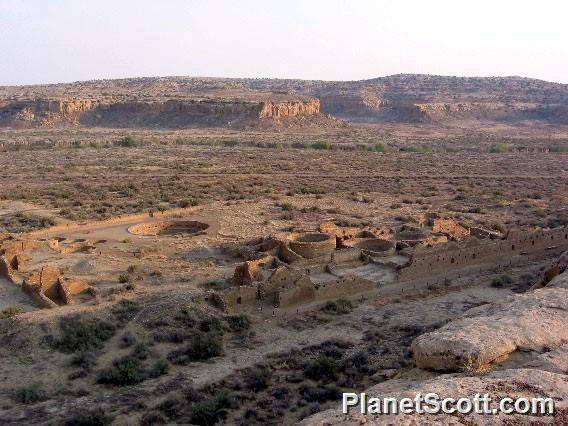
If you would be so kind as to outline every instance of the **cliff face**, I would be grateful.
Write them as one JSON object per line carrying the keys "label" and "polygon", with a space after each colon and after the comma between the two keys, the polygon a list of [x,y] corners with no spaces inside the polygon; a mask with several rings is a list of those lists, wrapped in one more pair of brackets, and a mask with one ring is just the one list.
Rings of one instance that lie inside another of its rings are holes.
{"label": "cliff face", "polygon": [[290,80],[194,78],[184,77],[107,80],[40,86],[0,87],[0,126],[23,127],[81,125],[89,126],[152,127],[221,126],[259,122],[268,123],[300,116],[303,122],[317,123],[318,119],[309,121],[304,118],[317,118],[321,112],[354,121],[446,124],[460,121],[507,122],[511,123],[534,120],[550,124],[568,124],[568,85],[517,77],[495,78],[466,78],[420,75],[398,75],[369,80],[341,82]]}
{"label": "cliff face", "polygon": [[324,94],[319,95],[321,104],[322,112],[329,113],[335,115],[356,116],[354,117],[362,116],[375,115],[383,108],[387,106],[388,102],[375,94],[362,94],[336,93]]}
{"label": "cliff face", "polygon": [[264,102],[260,104],[260,109],[258,113],[258,118],[270,118],[293,117],[298,117],[315,115],[320,113],[320,101],[317,99],[311,99],[307,101],[285,102],[273,103],[275,102]]}
{"label": "cliff face", "polygon": [[311,98],[304,100],[293,100],[276,102],[268,101],[230,100],[185,100],[141,101],[134,100],[116,101],[103,99],[97,100],[63,100],[43,99],[31,101],[4,102],[0,107],[0,125],[14,127],[26,127],[45,126],[49,127],[70,125],[132,127],[158,126],[173,127],[208,125],[224,125],[236,121],[246,121],[262,119],[280,119],[290,117],[307,117],[319,114],[319,100]]}

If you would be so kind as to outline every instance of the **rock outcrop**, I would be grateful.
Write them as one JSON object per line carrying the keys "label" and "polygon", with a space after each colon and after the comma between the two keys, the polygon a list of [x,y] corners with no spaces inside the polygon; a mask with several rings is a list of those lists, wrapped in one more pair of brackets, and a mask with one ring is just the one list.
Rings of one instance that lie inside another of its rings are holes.
{"label": "rock outcrop", "polygon": [[555,124],[568,124],[568,85],[516,77],[494,78],[466,78],[420,75],[396,75],[368,80],[341,82],[294,80],[193,78],[186,77],[148,78],[92,81],[43,86],[0,87],[0,126],[20,127],[69,125],[178,127],[204,125],[228,125],[236,120],[281,119],[289,117],[313,117],[323,113],[354,121],[415,123],[426,122],[437,124],[465,121],[500,122],[517,122],[532,120]]}
{"label": "rock outcrop", "polygon": [[533,351],[542,352],[559,346],[568,340],[568,329],[565,325],[568,320],[568,290],[563,288],[550,288],[512,296],[494,304],[486,305],[469,310],[462,319],[454,321],[435,331],[417,337],[412,344],[412,350],[416,364],[420,368],[442,371],[457,371],[466,369],[470,366],[482,366],[505,358],[515,351]]}
{"label": "rock outcrop", "polygon": [[56,99],[46,99],[19,101],[14,102],[4,101],[0,107],[0,126],[21,127],[47,127],[77,125],[107,127],[128,127],[141,126],[180,127],[206,125],[225,125],[237,120],[246,121],[264,119],[280,119],[290,117],[307,117],[319,114],[319,102],[316,98],[292,99],[279,102],[243,99],[226,100],[222,99],[176,99],[158,100],[97,98],[68,100]]}

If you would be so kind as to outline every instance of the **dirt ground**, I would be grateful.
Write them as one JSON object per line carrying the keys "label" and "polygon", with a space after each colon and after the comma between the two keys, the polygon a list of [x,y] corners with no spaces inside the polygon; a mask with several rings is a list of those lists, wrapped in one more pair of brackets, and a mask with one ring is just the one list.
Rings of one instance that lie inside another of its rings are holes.
{"label": "dirt ground", "polygon": [[[198,131],[132,131],[145,143],[135,148],[86,146],[32,147],[0,151],[0,236],[60,240],[59,251],[43,247],[26,252],[26,271],[34,271],[49,263],[68,276],[85,280],[96,292],[78,296],[72,304],[51,309],[38,309],[17,285],[0,278],[0,311],[10,307],[24,311],[0,320],[0,424],[104,424],[125,425],[176,424],[291,424],[336,405],[341,391],[360,391],[398,376],[417,380],[441,374],[416,369],[409,346],[414,338],[459,317],[469,309],[526,290],[558,259],[557,251],[529,257],[518,255],[508,263],[477,266],[431,280],[395,281],[395,267],[383,268],[371,264],[346,267],[344,272],[354,272],[378,284],[376,289],[353,297],[353,308],[342,314],[327,311],[324,302],[274,309],[260,305],[243,309],[243,316],[223,313],[206,299],[211,290],[227,286],[236,266],[246,260],[249,241],[296,231],[313,231],[325,220],[345,228],[374,229],[390,235],[403,224],[419,226],[426,213],[437,213],[466,227],[479,226],[493,230],[521,227],[554,227],[568,224],[568,171],[566,153],[522,151],[530,130],[521,129],[509,152],[490,153],[485,142],[471,145],[463,134],[456,135],[457,144],[431,130],[385,128],[362,126],[355,129],[268,132]],[[102,141],[124,135],[122,130],[2,130],[2,137],[14,140],[48,139]],[[128,231],[134,225],[168,220],[205,222],[209,227],[200,234],[138,235]],[[386,152],[335,148],[341,145],[373,144],[385,139]],[[330,140],[334,149],[293,148],[293,142]],[[400,147],[430,144],[433,151],[405,152]],[[492,285],[496,278],[508,276],[504,286]],[[313,281],[330,279],[325,271]]]}

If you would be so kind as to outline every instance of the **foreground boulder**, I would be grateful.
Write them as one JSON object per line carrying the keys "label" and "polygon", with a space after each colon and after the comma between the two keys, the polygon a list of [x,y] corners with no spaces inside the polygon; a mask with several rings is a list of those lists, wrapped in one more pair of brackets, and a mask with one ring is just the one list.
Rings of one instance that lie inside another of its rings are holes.
{"label": "foreground boulder", "polygon": [[490,363],[503,360],[515,350],[543,352],[559,346],[568,340],[568,289],[552,286],[547,288],[528,293],[511,296],[494,304],[477,307],[466,312],[466,317],[450,323],[435,331],[417,337],[413,342],[411,347],[417,367],[441,371],[457,371],[473,368],[479,368]]}

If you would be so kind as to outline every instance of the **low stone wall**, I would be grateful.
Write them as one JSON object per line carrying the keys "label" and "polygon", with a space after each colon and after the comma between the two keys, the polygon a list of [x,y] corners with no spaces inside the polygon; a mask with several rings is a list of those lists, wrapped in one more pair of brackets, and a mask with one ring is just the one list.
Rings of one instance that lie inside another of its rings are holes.
{"label": "low stone wall", "polygon": [[22,284],[22,289],[39,307],[44,308],[54,308],[58,306],[58,305],[46,296],[43,293],[39,284],[33,283],[28,283],[25,279]]}
{"label": "low stone wall", "polygon": [[255,284],[250,286],[240,286],[231,288],[215,293],[214,302],[226,312],[229,312],[236,309],[242,305],[247,306],[253,306],[258,298],[258,288]]}
{"label": "low stone wall", "polygon": [[347,248],[338,250],[332,253],[331,260],[334,263],[346,263],[356,261],[361,258],[361,250],[358,248]]}
{"label": "low stone wall", "polygon": [[282,260],[290,264],[303,260],[303,257],[291,250],[287,245],[283,243],[280,247],[278,255]]}
{"label": "low stone wall", "polygon": [[234,274],[232,280],[235,285],[249,285],[255,281],[262,281],[263,275],[261,268],[270,264],[273,263],[274,259],[273,256],[269,255],[257,260],[246,261],[235,268]]}
{"label": "low stone wall", "polygon": [[278,292],[295,285],[296,282],[302,278],[303,274],[297,269],[282,266],[277,268],[267,280],[259,285],[259,299],[271,299],[276,300]]}
{"label": "low stone wall", "polygon": [[13,276],[11,272],[10,266],[8,262],[4,256],[0,256],[0,277],[6,279],[11,282],[13,283],[15,282]]}
{"label": "low stone wall", "polygon": [[524,232],[514,233],[506,240],[484,240],[470,239],[462,244],[452,242],[431,247],[421,247],[414,252],[410,264],[401,270],[398,279],[410,279],[422,276],[429,276],[459,269],[472,265],[507,261],[513,256],[523,254],[531,254],[541,252],[552,246],[568,249],[568,228],[562,227],[548,230],[541,230],[533,232]]}
{"label": "low stone wall", "polygon": [[309,303],[315,300],[315,288],[308,277],[304,277],[293,286],[282,290],[277,293],[276,301],[276,305],[280,307],[288,307],[301,304]]}
{"label": "low stone wall", "polygon": [[307,259],[311,259],[328,254],[334,251],[336,247],[336,237],[333,235],[325,233],[304,233],[302,234],[292,234],[288,237],[289,247],[292,251]]}
{"label": "low stone wall", "polygon": [[10,266],[14,270],[21,271],[25,269],[25,261],[24,256],[25,252],[47,245],[47,241],[31,240],[9,240],[3,242],[0,248],[0,254],[3,255]]}
{"label": "low stone wall", "polygon": [[374,256],[389,256],[394,254],[396,250],[396,243],[392,241],[378,238],[355,238],[344,243],[347,245],[358,249],[362,251],[367,254]]}
{"label": "low stone wall", "polygon": [[30,237],[42,237],[52,235],[53,233],[75,231],[73,230],[104,227],[112,225],[137,221],[142,221],[151,217],[171,217],[179,215],[187,215],[191,213],[194,213],[200,209],[199,207],[189,207],[187,208],[181,208],[171,209],[164,212],[154,212],[151,214],[148,212],[136,214],[119,216],[99,221],[94,221],[81,223],[61,224],[47,228],[29,232],[26,235]]}
{"label": "low stone wall", "polygon": [[356,276],[345,276],[334,281],[321,284],[315,287],[315,301],[321,301],[344,296],[348,296],[367,291],[377,287],[377,284]]}

